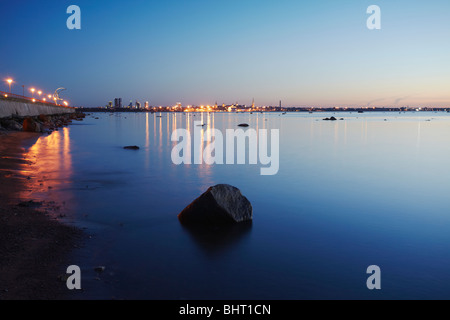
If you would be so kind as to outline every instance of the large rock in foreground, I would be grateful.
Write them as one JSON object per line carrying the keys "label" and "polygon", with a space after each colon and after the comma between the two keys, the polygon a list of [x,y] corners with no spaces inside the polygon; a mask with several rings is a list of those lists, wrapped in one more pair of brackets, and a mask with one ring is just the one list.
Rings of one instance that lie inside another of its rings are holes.
{"label": "large rock in foreground", "polygon": [[253,211],[252,206],[246,197],[243,196],[239,189],[229,185],[222,184],[210,188],[203,194],[183,210],[178,216],[181,223],[186,224],[216,224],[230,224],[248,221],[252,221]]}

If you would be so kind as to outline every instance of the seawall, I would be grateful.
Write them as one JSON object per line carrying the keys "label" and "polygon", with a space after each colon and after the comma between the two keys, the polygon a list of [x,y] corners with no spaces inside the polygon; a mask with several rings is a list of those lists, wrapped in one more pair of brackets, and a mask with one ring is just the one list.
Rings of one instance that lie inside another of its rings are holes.
{"label": "seawall", "polygon": [[29,102],[10,101],[2,99],[0,99],[0,118],[21,117],[31,117],[38,116],[42,114],[47,115],[54,115],[75,113],[75,109],[71,108],[55,106]]}

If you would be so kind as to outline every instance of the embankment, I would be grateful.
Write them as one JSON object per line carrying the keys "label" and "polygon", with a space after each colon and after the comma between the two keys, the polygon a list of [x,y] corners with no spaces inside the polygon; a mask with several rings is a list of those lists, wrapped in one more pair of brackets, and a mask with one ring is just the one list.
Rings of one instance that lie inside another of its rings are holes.
{"label": "embankment", "polygon": [[32,117],[42,115],[53,115],[68,114],[75,113],[75,109],[47,104],[35,103],[31,102],[19,101],[15,101],[15,99],[5,99],[1,98],[0,101],[0,118],[25,117]]}
{"label": "embankment", "polygon": [[45,132],[50,132],[59,128],[70,124],[74,120],[81,121],[85,116],[81,113],[77,112],[75,108],[62,107],[38,102],[34,103],[26,100],[14,98],[4,98],[0,97],[0,131],[10,131]]}

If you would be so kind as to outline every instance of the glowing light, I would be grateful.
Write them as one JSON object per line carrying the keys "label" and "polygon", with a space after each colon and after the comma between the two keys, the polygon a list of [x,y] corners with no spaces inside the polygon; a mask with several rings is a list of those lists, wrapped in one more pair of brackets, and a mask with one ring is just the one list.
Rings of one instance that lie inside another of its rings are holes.
{"label": "glowing light", "polygon": [[37,100],[33,98],[32,101],[33,103]]}
{"label": "glowing light", "polygon": [[52,96],[49,94],[48,97],[50,100]]}
{"label": "glowing light", "polygon": [[5,81],[9,84],[9,88],[10,94],[12,92],[11,89],[11,84],[13,83],[13,79],[10,78]]}
{"label": "glowing light", "polygon": [[30,90],[33,94],[35,92],[35,88],[31,88]]}
{"label": "glowing light", "polygon": [[63,103],[67,106],[68,106],[68,102],[67,101],[63,101]]}
{"label": "glowing light", "polygon": [[43,98],[44,103],[46,100],[46,98]]}
{"label": "glowing light", "polygon": [[3,95],[7,98],[9,96],[7,94]]}
{"label": "glowing light", "polygon": [[39,96],[42,94],[42,91],[39,91],[37,92]]}

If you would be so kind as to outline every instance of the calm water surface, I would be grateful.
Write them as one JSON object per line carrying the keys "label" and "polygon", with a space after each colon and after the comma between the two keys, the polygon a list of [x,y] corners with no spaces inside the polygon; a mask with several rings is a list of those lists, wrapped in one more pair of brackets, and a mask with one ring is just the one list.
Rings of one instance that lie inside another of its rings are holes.
{"label": "calm water surface", "polygon": [[[66,221],[85,228],[92,237],[83,248],[73,253],[73,263],[82,266],[84,292],[73,297],[144,299],[363,299],[450,298],[450,169],[450,116],[445,113],[403,113],[337,114],[343,121],[329,122],[320,120],[333,114],[160,114],[105,114],[89,117],[84,121],[42,137],[29,150],[26,157],[39,160],[25,172],[32,175],[32,188],[22,196],[58,202],[67,216]],[[280,129],[280,170],[276,176],[260,176],[260,165],[172,165],[170,136],[175,128],[193,129],[195,120],[220,130],[235,129],[237,124],[247,121],[253,129]],[[221,183],[237,186],[252,203],[254,210],[254,221],[251,227],[236,228],[222,232],[196,232],[183,228],[177,220],[177,214],[209,187]],[[382,269],[382,291],[372,292],[366,288],[366,268],[374,263]],[[106,272],[98,277],[92,267],[107,266]],[[123,150],[124,145],[139,145],[140,151]]]}

